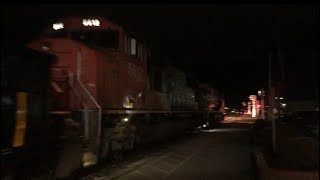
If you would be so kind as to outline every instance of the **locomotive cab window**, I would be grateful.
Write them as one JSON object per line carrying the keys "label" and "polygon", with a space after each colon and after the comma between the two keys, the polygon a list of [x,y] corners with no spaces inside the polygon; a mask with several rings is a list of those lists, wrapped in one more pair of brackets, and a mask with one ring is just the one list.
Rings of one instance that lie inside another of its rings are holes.
{"label": "locomotive cab window", "polygon": [[65,38],[69,36],[69,33],[67,31],[63,30],[57,30],[59,31],[55,31],[54,33],[44,34],[47,36],[53,38]]}
{"label": "locomotive cab window", "polygon": [[74,34],[74,38],[83,42],[89,45],[96,46],[105,49],[117,49],[118,47],[119,32],[110,30],[91,30],[89,31],[85,31],[73,33]]}

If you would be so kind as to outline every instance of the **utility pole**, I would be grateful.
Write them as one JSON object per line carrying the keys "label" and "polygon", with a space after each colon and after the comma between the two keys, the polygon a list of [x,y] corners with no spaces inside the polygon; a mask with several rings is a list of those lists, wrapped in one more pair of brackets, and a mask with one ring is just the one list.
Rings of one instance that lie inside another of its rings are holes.
{"label": "utility pole", "polygon": [[272,141],[273,151],[275,154],[276,150],[276,118],[275,120],[273,109],[274,111],[274,102],[275,90],[272,83],[272,53],[269,54],[268,71],[268,86],[269,91],[268,95],[269,100],[268,115],[269,120],[273,121],[272,122]]}
{"label": "utility pole", "polygon": [[[315,94],[316,98],[314,99],[316,99],[314,111],[319,111],[319,103],[318,88],[318,82],[316,79],[315,84],[315,91],[316,89]],[[314,122],[318,121],[320,119],[317,119],[317,117],[316,113],[314,113],[314,117],[312,118],[314,118]]]}
{"label": "utility pole", "polygon": [[[278,74],[274,74],[279,72],[273,70],[273,63],[275,59],[278,64],[279,57],[277,56],[279,55],[278,51],[274,51],[271,51],[269,55],[268,74],[269,98],[269,103],[268,114],[269,118],[272,122],[272,141],[273,153],[276,153],[277,149],[276,146],[277,142],[276,139],[276,120],[274,110],[276,106],[275,105],[275,96],[277,88],[275,81],[277,80],[272,78],[276,76],[278,79]],[[273,13],[271,17],[274,22],[275,22],[275,26],[273,30],[274,43],[274,47],[279,47],[280,43],[280,38],[278,29],[279,27],[278,10],[279,9],[275,7]]]}
{"label": "utility pole", "polygon": [[265,101],[264,103],[265,99],[264,101],[265,94],[265,91],[262,87],[261,89],[261,119],[265,120],[263,119],[265,119]]}
{"label": "utility pole", "polygon": [[272,53],[270,53],[269,56],[269,69],[268,67],[269,73],[269,101],[268,116],[270,121],[271,119],[272,123],[272,145],[273,153],[276,153],[276,118],[274,116],[274,111],[273,113],[274,107],[274,102],[275,92],[275,88],[272,84]]}

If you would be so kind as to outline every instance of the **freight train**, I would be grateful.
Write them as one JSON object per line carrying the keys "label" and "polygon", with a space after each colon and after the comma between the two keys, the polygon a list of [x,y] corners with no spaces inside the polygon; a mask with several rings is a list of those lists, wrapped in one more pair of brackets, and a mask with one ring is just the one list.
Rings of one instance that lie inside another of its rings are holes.
{"label": "freight train", "polygon": [[[185,132],[193,130],[207,121],[215,121],[223,119],[223,113],[219,111],[223,103],[223,99],[216,99],[213,105],[209,98],[208,92],[196,90],[188,86],[186,74],[170,65],[156,66],[148,62],[150,58],[149,48],[145,42],[123,27],[105,18],[97,17],[93,18],[72,16],[62,19],[46,29],[38,38],[26,45],[29,51],[38,55],[30,57],[30,63],[34,62],[35,69],[30,65],[22,65],[29,62],[27,58],[23,57],[17,59],[17,64],[21,61],[19,73],[13,73],[16,79],[9,80],[17,84],[21,83],[21,87],[10,89],[13,94],[11,101],[15,102],[10,111],[4,110],[15,124],[7,131],[13,132],[14,136],[8,139],[8,149],[12,149],[17,143],[19,147],[36,147],[38,153],[27,152],[35,155],[34,157],[40,161],[41,154],[54,154],[51,160],[47,160],[54,171],[56,177],[68,177],[76,170],[85,167],[89,167],[111,157],[117,157],[125,151],[129,151],[140,145],[169,138]],[[23,140],[28,138],[28,132],[33,135],[29,137],[42,140],[35,141],[35,146]],[[34,88],[35,96],[30,92],[28,88]],[[28,131],[29,123],[33,129]]]}

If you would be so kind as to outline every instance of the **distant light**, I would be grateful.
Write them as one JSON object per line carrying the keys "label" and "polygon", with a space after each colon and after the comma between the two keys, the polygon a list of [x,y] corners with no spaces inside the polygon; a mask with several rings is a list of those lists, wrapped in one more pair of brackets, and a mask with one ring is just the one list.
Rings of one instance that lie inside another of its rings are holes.
{"label": "distant light", "polygon": [[46,46],[42,46],[42,50],[47,51],[49,50],[49,47]]}
{"label": "distant light", "polygon": [[212,108],[216,107],[215,106],[214,104],[211,104],[207,107]]}
{"label": "distant light", "polygon": [[252,110],[252,117],[256,117],[256,109],[254,107]]}
{"label": "distant light", "polygon": [[258,91],[258,95],[261,96],[261,91]]}
{"label": "distant light", "polygon": [[203,124],[203,127],[206,127],[206,124]]}
{"label": "distant light", "polygon": [[83,25],[86,26],[100,26],[100,21],[96,19],[83,19],[82,22]]}
{"label": "distant light", "polygon": [[138,97],[141,97],[142,95],[142,93],[140,93],[139,92]]}
{"label": "distant light", "polygon": [[286,104],[284,103],[280,104],[283,106],[281,107],[286,107]]}
{"label": "distant light", "polygon": [[53,28],[54,30],[58,30],[64,28],[64,24],[60,22],[61,23],[55,23],[53,24]]}
{"label": "distant light", "polygon": [[227,107],[223,108],[226,109],[230,109]]}
{"label": "distant light", "polygon": [[281,101],[283,98],[284,97],[280,97]]}
{"label": "distant light", "polygon": [[278,99],[278,97],[275,97],[275,99]]}
{"label": "distant light", "polygon": [[256,98],[256,95],[251,95],[250,94],[249,99],[252,101],[256,100],[257,96]]}
{"label": "distant light", "polygon": [[230,111],[234,113],[235,111],[234,110]]}
{"label": "distant light", "polygon": [[127,118],[123,118],[123,121],[126,122],[130,119]]}

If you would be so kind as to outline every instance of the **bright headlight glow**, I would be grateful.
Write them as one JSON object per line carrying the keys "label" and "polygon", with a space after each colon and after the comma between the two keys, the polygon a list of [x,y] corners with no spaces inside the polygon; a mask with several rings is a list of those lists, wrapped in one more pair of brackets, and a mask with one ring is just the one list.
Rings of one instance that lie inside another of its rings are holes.
{"label": "bright headlight glow", "polygon": [[124,123],[125,122],[129,121],[129,118],[123,118]]}
{"label": "bright headlight glow", "polygon": [[61,23],[55,23],[53,24],[53,28],[54,30],[58,30],[64,28],[64,24],[60,22]]}

